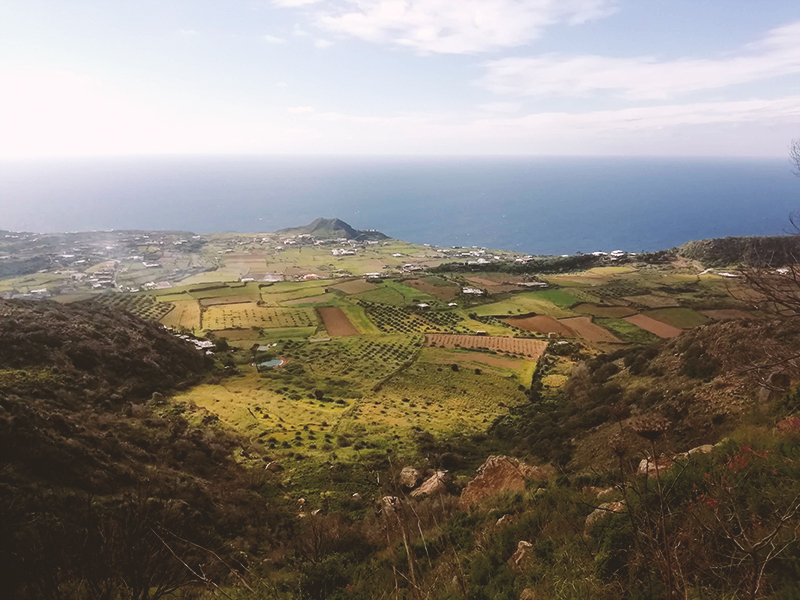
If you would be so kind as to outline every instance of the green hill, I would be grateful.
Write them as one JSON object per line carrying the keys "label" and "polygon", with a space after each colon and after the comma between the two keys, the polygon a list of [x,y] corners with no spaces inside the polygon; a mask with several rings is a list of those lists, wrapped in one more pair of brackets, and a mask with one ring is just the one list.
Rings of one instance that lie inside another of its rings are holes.
{"label": "green hill", "polygon": [[389,237],[380,232],[372,230],[357,230],[345,222],[337,218],[330,219],[324,218],[317,218],[309,224],[304,226],[279,230],[278,233],[289,235],[300,235],[304,234],[311,235],[317,238],[343,238],[355,240],[376,240],[389,239]]}

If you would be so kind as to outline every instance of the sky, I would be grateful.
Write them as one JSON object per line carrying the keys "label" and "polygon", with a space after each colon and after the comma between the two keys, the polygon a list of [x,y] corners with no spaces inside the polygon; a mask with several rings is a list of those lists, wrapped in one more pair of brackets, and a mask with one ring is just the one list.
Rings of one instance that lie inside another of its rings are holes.
{"label": "sky", "polygon": [[201,154],[630,156],[785,157],[791,138],[800,138],[800,2],[796,0],[161,0],[0,0],[0,158]]}

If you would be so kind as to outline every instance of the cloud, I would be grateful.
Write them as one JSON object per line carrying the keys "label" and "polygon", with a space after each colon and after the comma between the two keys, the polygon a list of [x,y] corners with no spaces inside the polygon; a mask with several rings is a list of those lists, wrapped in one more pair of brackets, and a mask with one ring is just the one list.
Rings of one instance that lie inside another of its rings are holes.
{"label": "cloud", "polygon": [[281,44],[285,43],[285,39],[271,35],[267,34],[262,36],[261,37],[261,41],[265,43],[274,44]]}
{"label": "cloud", "polygon": [[277,81],[276,86],[280,88],[284,88],[288,87],[288,83],[284,82],[278,82]]}
{"label": "cloud", "polygon": [[199,34],[199,32],[193,29],[180,29],[178,32],[179,35],[184,36],[195,36]]}
{"label": "cloud", "polygon": [[323,39],[319,39],[315,41],[314,45],[319,49],[326,49],[333,45],[333,42]]}
{"label": "cloud", "polygon": [[759,122],[766,124],[791,123],[800,124],[800,96],[790,96],[778,99],[678,104],[576,113],[558,112],[535,113],[515,118],[498,118],[478,120],[475,124],[484,128],[491,128],[499,134],[501,130],[529,135],[531,131],[542,130],[563,132],[572,131],[594,131],[651,130],[688,125],[737,124]]}
{"label": "cloud", "polygon": [[303,36],[307,36],[309,32],[307,32],[301,28],[299,24],[295,24],[293,27],[293,35],[301,37]]}
{"label": "cloud", "polygon": [[800,21],[770,31],[762,41],[748,45],[737,55],[722,58],[700,59],[687,58],[661,61],[651,57],[618,58],[590,55],[568,57],[553,55],[527,58],[513,57],[486,62],[487,74],[476,83],[494,93],[533,96],[557,95],[562,96],[583,96],[595,93],[612,93],[631,100],[671,98],[682,94],[713,89],[786,75],[800,73]]}
{"label": "cloud", "polygon": [[299,106],[297,107],[291,107],[287,109],[287,112],[294,114],[312,113],[314,111],[313,107],[307,106]]}
{"label": "cloud", "polygon": [[523,106],[519,103],[513,102],[492,102],[478,105],[478,108],[483,111],[495,113],[512,113],[519,112]]}
{"label": "cloud", "polygon": [[273,5],[280,7],[297,7],[317,3],[321,0],[273,0]]}
{"label": "cloud", "polygon": [[[315,7],[311,14],[312,21],[317,27],[338,35],[353,37],[370,42],[392,44],[410,48],[421,53],[471,54],[524,45],[539,37],[544,28],[559,23],[578,24],[608,16],[615,11],[616,0],[331,0],[323,7]],[[295,6],[311,3],[301,0],[275,0],[279,6]]]}

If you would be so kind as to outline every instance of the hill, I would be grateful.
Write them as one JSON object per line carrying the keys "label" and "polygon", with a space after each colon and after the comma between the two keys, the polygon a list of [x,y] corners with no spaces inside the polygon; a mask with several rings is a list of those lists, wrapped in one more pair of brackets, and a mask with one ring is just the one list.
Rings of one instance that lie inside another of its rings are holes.
{"label": "hill", "polygon": [[345,222],[337,218],[330,219],[322,218],[317,218],[309,224],[304,226],[279,230],[277,233],[288,235],[299,235],[304,234],[311,235],[317,238],[343,238],[355,240],[378,240],[389,239],[389,237],[380,232],[372,230],[357,230]]}
{"label": "hill", "polygon": [[800,235],[785,235],[781,236],[764,236],[730,237],[691,241],[677,248],[677,255],[698,261],[707,267],[725,267],[748,263],[764,266],[779,267],[791,264],[797,264],[800,254]]}
{"label": "hill", "polygon": [[[251,457],[242,440],[216,426],[214,419],[192,422],[183,417],[184,407],[171,403],[163,394],[214,375],[211,361],[191,345],[158,326],[127,313],[98,306],[65,306],[49,302],[0,301],[0,564],[5,598],[117,598],[121,589],[130,598],[153,599],[185,583],[192,573],[174,558],[173,551],[196,570],[202,562],[220,577],[227,571],[208,563],[208,552],[196,544],[230,560],[232,530],[241,541],[245,521],[256,536],[280,541],[276,531],[284,513],[273,502],[270,509],[252,487],[245,470],[235,461],[234,450]],[[271,485],[260,482],[262,492],[274,494]]]}

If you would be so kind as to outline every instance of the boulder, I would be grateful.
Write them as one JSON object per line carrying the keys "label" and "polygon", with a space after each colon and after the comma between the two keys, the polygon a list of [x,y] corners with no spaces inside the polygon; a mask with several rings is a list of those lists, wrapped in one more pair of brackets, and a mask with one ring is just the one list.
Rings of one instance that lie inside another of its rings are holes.
{"label": "boulder", "polygon": [[513,515],[507,514],[498,519],[494,526],[497,528],[501,528],[509,524],[513,521]]}
{"label": "boulder", "polygon": [[406,467],[402,469],[400,476],[400,484],[409,489],[413,489],[418,485],[422,478],[421,474],[417,470],[412,467]]}
{"label": "boulder", "polygon": [[713,451],[714,446],[710,444],[706,444],[691,449],[687,452],[688,456],[691,456],[695,454],[707,454]]}
{"label": "boulder", "polygon": [[358,493],[353,493],[351,497],[351,500],[355,502],[361,502],[362,498],[360,494]]}
{"label": "boulder", "polygon": [[265,470],[272,472],[279,472],[284,470],[284,466],[283,468],[279,463],[275,461],[270,461],[272,462],[267,463],[265,467]]}
{"label": "boulder", "polygon": [[411,497],[418,497],[428,495],[441,494],[446,493],[447,485],[450,479],[449,474],[445,471],[438,471],[422,483],[419,488],[411,492]]}
{"label": "boulder", "polygon": [[523,562],[533,546],[530,542],[524,541],[519,541],[517,549],[508,562],[509,567],[513,570],[521,570]]}
{"label": "boulder", "polygon": [[655,476],[657,472],[660,474],[664,473],[670,469],[673,464],[673,459],[663,455],[654,461],[646,458],[641,461],[637,470],[637,474],[640,475]]}
{"label": "boulder", "polygon": [[598,508],[588,515],[585,521],[584,533],[584,537],[588,537],[597,522],[605,518],[612,513],[620,513],[624,511],[625,507],[625,502],[623,501],[614,502],[601,504]]}
{"label": "boulder", "polygon": [[599,498],[606,497],[614,493],[614,487],[601,488],[593,486],[586,486],[582,488],[582,493],[589,494],[593,495]]}
{"label": "boulder", "polygon": [[766,382],[765,386],[760,389],[759,394],[759,402],[764,403],[770,403],[780,398],[791,387],[791,378],[785,373],[776,371],[770,374]]}
{"label": "boulder", "polygon": [[521,462],[515,458],[504,456],[490,456],[478,470],[477,475],[469,484],[461,496],[460,505],[462,509],[471,507],[488,497],[505,491],[524,491],[526,480],[531,479],[547,480],[550,476],[550,471],[544,468],[531,466]]}
{"label": "boulder", "polygon": [[401,499],[395,496],[384,496],[381,500],[381,510],[385,516],[395,515],[395,511],[400,510],[401,506]]}

